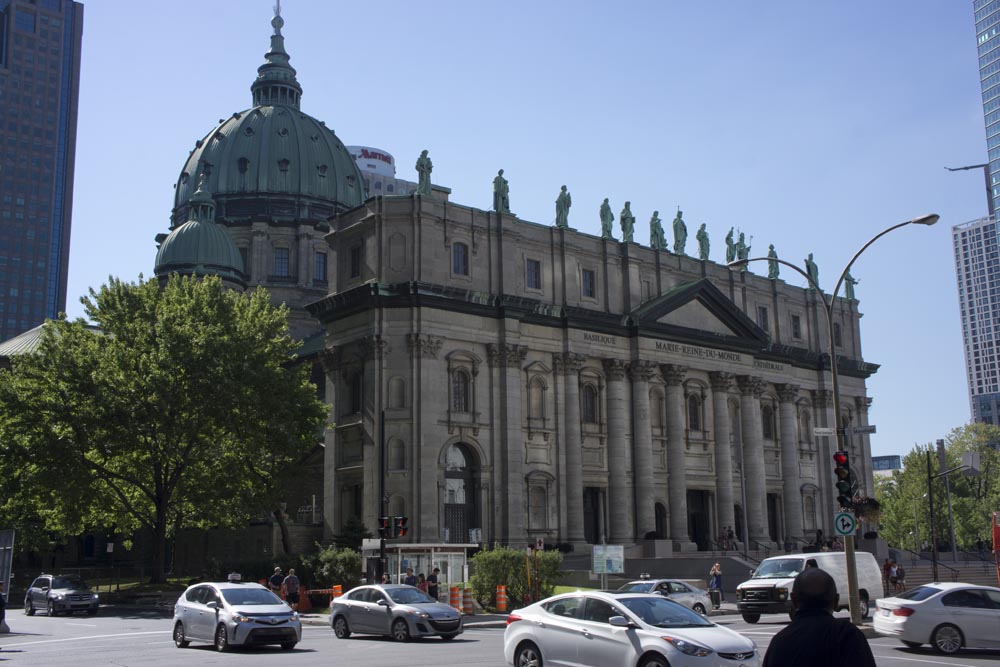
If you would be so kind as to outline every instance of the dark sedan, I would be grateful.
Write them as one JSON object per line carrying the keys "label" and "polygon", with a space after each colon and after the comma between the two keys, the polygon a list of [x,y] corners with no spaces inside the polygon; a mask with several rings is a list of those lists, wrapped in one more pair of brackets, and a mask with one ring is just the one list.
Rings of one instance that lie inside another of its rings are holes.
{"label": "dark sedan", "polygon": [[445,640],[451,640],[463,631],[462,615],[455,608],[439,602],[414,586],[385,584],[360,586],[333,600],[330,609],[330,623],[337,637],[345,640],[353,633],[389,636],[398,641],[407,641],[412,638],[428,636],[439,636]]}

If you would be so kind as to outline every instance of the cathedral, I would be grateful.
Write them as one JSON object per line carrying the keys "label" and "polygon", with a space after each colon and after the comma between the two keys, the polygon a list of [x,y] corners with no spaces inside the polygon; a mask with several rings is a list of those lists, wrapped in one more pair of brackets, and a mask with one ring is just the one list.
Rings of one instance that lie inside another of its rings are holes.
{"label": "cathedral", "polygon": [[[683,243],[646,245],[573,230],[568,224],[542,225],[511,214],[503,195],[487,211],[452,200],[449,188],[422,184],[413,194],[369,196],[364,175],[341,140],[324,123],[300,111],[301,88],[285,50],[280,13],[274,16],[270,48],[251,86],[252,107],[220,121],[188,154],[177,181],[169,234],[160,235],[154,274],[219,275],[236,290],[266,287],[275,301],[290,306],[292,333],[305,341],[303,355],[316,359],[318,383],[332,414],[322,453],[322,522],[326,538],[355,518],[372,530],[384,514],[410,517],[406,541],[430,543],[570,544],[579,551],[589,544],[654,542],[662,554],[709,550],[730,527],[740,541],[763,546],[810,541],[817,528],[830,534],[836,503],[832,457],[837,445],[832,429],[868,426],[866,380],[878,367],[862,360],[857,300],[837,299],[829,328],[822,293],[708,260],[706,251],[687,254]],[[845,436],[862,496],[873,494],[869,435]],[[833,413],[829,330],[837,353],[841,414]]]}

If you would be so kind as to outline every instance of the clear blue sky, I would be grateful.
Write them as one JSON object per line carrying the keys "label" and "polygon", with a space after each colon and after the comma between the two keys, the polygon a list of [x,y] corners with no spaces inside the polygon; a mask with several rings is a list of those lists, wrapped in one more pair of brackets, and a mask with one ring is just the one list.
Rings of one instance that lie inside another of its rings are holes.
{"label": "clear blue sky", "polygon": [[[827,290],[860,245],[891,224],[933,211],[943,216],[935,228],[905,227],[872,245],[856,266],[864,358],[882,367],[869,382],[874,455],[901,453],[942,436],[969,419],[950,227],[987,214],[982,172],[949,173],[943,167],[984,163],[986,153],[971,0],[823,0],[602,2],[514,0],[505,3],[285,0],[285,43],[304,90],[302,109],[332,127],[345,143],[381,147],[396,156],[399,176],[416,181],[413,165],[422,148],[431,151],[434,182],[452,188],[453,201],[489,209],[492,178],[501,167],[510,181],[512,210],[524,219],[551,224],[560,184],[572,192],[571,227],[599,234],[598,205],[608,196],[616,213],[628,198],[646,244],[646,222],[654,209],[668,222],[679,204],[691,230],[707,222],[715,261],[724,260],[724,235],[732,225],[753,236],[754,256],[774,243],[781,258],[798,263],[812,251]],[[83,315],[78,299],[112,275],[130,280],[152,274],[156,234],[167,231],[174,185],[188,152],[220,119],[252,105],[249,87],[269,45],[271,0],[86,1],[68,309],[70,316]],[[803,283],[784,268],[781,275],[794,285]]]}

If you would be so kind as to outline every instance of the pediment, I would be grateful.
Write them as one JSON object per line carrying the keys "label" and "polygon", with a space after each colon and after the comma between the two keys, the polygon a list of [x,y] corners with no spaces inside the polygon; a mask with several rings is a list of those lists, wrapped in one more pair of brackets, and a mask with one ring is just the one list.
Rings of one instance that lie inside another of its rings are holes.
{"label": "pediment", "polygon": [[767,345],[770,336],[740,310],[721,290],[706,279],[680,285],[668,292],[648,301],[633,311],[630,317],[632,323],[640,329],[682,329],[687,331],[702,332],[713,337],[729,337],[742,339],[747,343],[763,346]]}

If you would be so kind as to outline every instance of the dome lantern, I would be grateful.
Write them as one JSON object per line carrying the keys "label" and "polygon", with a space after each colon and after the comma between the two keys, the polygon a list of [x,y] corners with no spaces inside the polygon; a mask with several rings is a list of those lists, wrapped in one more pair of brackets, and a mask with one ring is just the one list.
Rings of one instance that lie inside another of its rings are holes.
{"label": "dome lantern", "polygon": [[265,63],[258,68],[258,76],[251,86],[254,106],[286,106],[299,109],[302,90],[296,78],[296,71],[289,63],[289,56],[285,50],[283,37],[281,32],[284,22],[280,14],[280,0],[278,0],[275,8],[275,14],[271,22],[274,32],[271,37],[271,47],[265,55]]}

